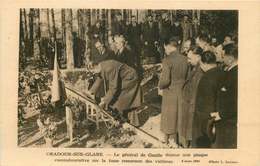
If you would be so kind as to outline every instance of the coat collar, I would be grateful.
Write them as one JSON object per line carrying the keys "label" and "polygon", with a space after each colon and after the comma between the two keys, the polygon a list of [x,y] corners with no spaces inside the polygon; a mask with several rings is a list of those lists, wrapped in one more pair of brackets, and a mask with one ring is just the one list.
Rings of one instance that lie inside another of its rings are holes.
{"label": "coat collar", "polygon": [[179,55],[179,52],[177,50],[173,52],[169,55],[171,56],[174,56]]}

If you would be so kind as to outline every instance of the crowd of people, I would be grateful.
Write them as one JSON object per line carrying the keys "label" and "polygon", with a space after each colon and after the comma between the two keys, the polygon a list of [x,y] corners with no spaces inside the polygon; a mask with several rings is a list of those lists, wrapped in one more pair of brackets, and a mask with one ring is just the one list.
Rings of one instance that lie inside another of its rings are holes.
{"label": "crowd of people", "polygon": [[[74,67],[79,68],[87,66],[90,61],[99,61],[100,50],[97,48],[100,44],[105,47],[109,51],[104,53],[106,54],[110,51],[115,54],[117,50],[115,43],[114,37],[118,35],[123,35],[126,41],[125,45],[135,57],[135,61],[142,64],[157,63],[161,61],[163,57],[163,44],[166,39],[169,38],[169,34],[177,39],[179,43],[187,40],[194,36],[198,35],[197,27],[197,23],[194,23],[188,15],[178,16],[171,18],[168,13],[163,13],[160,15],[154,15],[150,14],[146,16],[144,22],[138,23],[136,15],[132,15],[130,20],[126,22],[121,13],[116,13],[109,29],[106,26],[102,20],[96,20],[94,25],[86,27],[85,36],[81,37],[74,31],[72,36],[73,40],[73,47]],[[42,46],[42,53],[47,55],[45,61],[49,69],[53,68],[54,55],[55,49],[55,43],[57,43],[57,52],[60,65],[62,68],[66,68],[66,64],[65,47],[64,42],[52,36],[48,41],[43,40],[39,41]]]}
{"label": "crowd of people", "polygon": [[238,52],[237,45],[227,36],[223,44],[219,45],[221,52],[214,52],[215,49],[208,42],[206,35],[201,35],[196,39],[196,43],[187,50],[187,56],[183,55],[178,52],[178,43],[173,38],[169,43],[165,43],[165,50],[166,56],[163,60],[162,64],[163,68],[159,84],[159,88],[163,90],[161,122],[161,129],[165,135],[165,142],[170,143],[173,141],[184,147],[201,148],[236,148],[237,144],[237,76],[238,69],[237,66]]}
{"label": "crowd of people", "polygon": [[[237,64],[238,55],[237,39],[230,35],[226,35],[222,43],[218,43],[215,37],[208,34],[200,34],[195,38],[178,38],[172,31],[166,33],[165,38],[161,41],[163,46],[162,63],[162,72],[159,81],[158,87],[162,92],[161,121],[161,130],[165,135],[164,142],[170,145],[177,144],[186,148],[236,148],[237,144]],[[100,86],[104,86],[105,93],[100,96],[100,106],[107,110],[116,110],[124,118],[134,125],[139,126],[138,113],[138,109],[142,103],[142,99],[140,89],[140,81],[142,78],[142,68],[136,56],[138,47],[128,47],[127,42],[129,39],[123,34],[120,33],[113,36],[113,44],[111,48],[106,48],[101,40],[96,41],[95,46],[97,50],[97,54],[91,57],[89,67],[96,75],[96,80],[89,92],[90,95],[100,94]],[[149,44],[148,38],[143,45]],[[156,47],[156,41],[151,41]],[[149,51],[154,51],[150,46]]]}

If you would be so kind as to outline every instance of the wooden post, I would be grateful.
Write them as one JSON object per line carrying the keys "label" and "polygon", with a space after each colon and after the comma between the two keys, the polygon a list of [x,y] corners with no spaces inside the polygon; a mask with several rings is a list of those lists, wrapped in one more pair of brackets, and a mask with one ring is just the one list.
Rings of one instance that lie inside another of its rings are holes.
{"label": "wooden post", "polygon": [[66,117],[67,131],[67,135],[69,138],[71,143],[73,140],[73,122],[72,111],[69,107],[65,107],[66,113]]}
{"label": "wooden post", "polygon": [[88,125],[88,102],[85,102],[86,108],[85,113],[86,111],[86,121]]}
{"label": "wooden post", "polygon": [[94,107],[94,106],[93,104],[91,109],[94,111],[95,111],[96,115],[95,114],[96,118],[96,125],[97,129],[101,128],[99,126],[100,112],[99,110]]}

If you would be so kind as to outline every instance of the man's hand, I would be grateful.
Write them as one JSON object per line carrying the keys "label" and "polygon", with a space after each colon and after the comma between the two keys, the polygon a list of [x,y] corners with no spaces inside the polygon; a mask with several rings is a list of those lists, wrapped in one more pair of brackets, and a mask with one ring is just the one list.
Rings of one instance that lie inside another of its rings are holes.
{"label": "man's hand", "polygon": [[90,69],[94,68],[93,67],[93,62],[89,61],[87,64],[87,68]]}
{"label": "man's hand", "polygon": [[217,121],[221,120],[221,118],[219,114],[219,112],[213,112],[209,114],[211,115],[210,116],[214,118],[216,122]]}
{"label": "man's hand", "polygon": [[91,99],[95,99],[95,95],[89,91],[86,91],[86,93]]}
{"label": "man's hand", "polygon": [[105,103],[103,98],[101,98],[101,102],[99,104],[100,107],[106,110],[108,109],[108,107],[107,103]]}

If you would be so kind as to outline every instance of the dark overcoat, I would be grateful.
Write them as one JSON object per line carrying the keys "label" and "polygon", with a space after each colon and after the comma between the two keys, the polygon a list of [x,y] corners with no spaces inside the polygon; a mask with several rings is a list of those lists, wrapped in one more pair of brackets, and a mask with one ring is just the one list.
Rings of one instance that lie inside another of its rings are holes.
{"label": "dark overcoat", "polygon": [[203,76],[201,78],[198,86],[195,105],[195,109],[194,116],[192,134],[192,146],[195,148],[207,148],[211,147],[211,143],[207,132],[207,127],[210,117],[210,113],[212,112],[216,112],[217,91],[220,85],[221,79],[223,79],[223,74],[222,70],[216,67],[205,72]]}
{"label": "dark overcoat", "polygon": [[142,28],[143,42],[148,42],[148,44],[154,44],[154,42],[159,40],[159,27],[157,23],[153,22],[151,23],[147,22],[143,24]]}
{"label": "dark overcoat", "polygon": [[125,35],[127,28],[126,30],[126,26],[124,22],[122,21],[114,21],[112,24],[111,31],[112,35]]}
{"label": "dark overcoat", "polygon": [[178,124],[179,122],[180,124],[180,112],[182,109],[182,88],[185,81],[185,77],[187,72],[188,67],[187,58],[176,51],[177,52],[174,52],[170,55],[164,58],[162,62],[162,71],[159,82],[159,88],[163,90],[162,106],[161,119],[161,131],[166,134],[173,134],[177,132]]}
{"label": "dark overcoat", "polygon": [[122,52],[118,53],[114,56],[114,59],[122,63],[124,63],[133,68],[136,68],[137,66],[136,55],[130,50],[125,47]]}
{"label": "dark overcoat", "polygon": [[163,42],[173,36],[171,36],[172,34],[172,29],[171,22],[170,20],[164,21],[166,20],[162,20],[160,24],[161,25],[160,28],[160,32],[159,30],[160,34],[159,32],[161,42],[163,43]]}
{"label": "dark overcoat", "polygon": [[199,82],[203,74],[203,72],[198,64],[197,66],[193,67],[190,66],[187,78],[184,84],[182,94],[183,92],[183,109],[181,113],[180,129],[179,134],[180,140],[186,141],[192,140],[192,125],[195,108],[195,103],[196,99],[197,89]]}
{"label": "dark overcoat", "polygon": [[139,60],[137,59],[139,59],[136,54],[136,53],[129,49],[125,47],[121,53],[118,53],[113,56],[112,55],[110,59],[113,59],[125,64],[126,64],[130,67],[135,69],[138,74],[140,80],[142,77],[143,73],[143,69],[141,65]]}
{"label": "dark overcoat", "polygon": [[220,83],[222,83],[219,89],[218,90],[217,110],[220,114],[221,120],[216,123],[216,141],[214,145],[215,148],[236,148],[237,146],[237,98],[238,76],[238,66],[234,67],[229,71],[225,72],[224,80]]}
{"label": "dark overcoat", "polygon": [[182,40],[183,38],[183,31],[181,25],[175,26],[177,25],[173,24],[172,29],[172,36],[176,38],[176,40]]}

